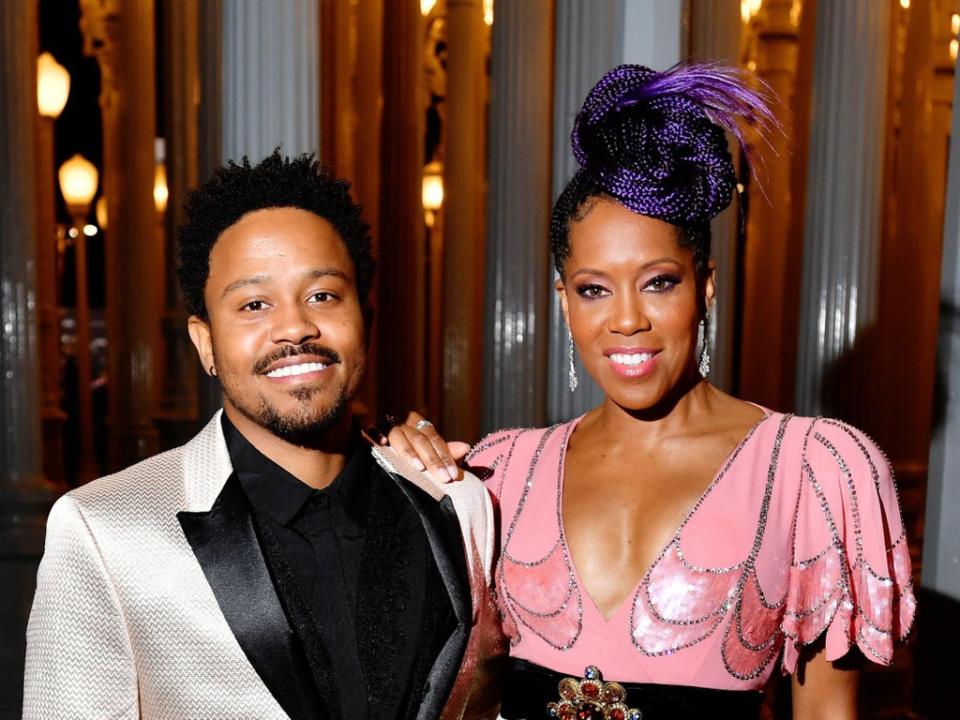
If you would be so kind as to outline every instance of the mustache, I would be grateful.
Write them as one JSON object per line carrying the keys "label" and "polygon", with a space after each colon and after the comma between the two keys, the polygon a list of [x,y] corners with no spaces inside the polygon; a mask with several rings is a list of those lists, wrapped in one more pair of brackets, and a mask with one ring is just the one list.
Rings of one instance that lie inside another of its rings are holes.
{"label": "mustache", "polygon": [[316,343],[308,342],[300,345],[284,347],[257,361],[253,367],[254,374],[263,374],[274,363],[281,360],[301,355],[307,355],[321,357],[329,364],[340,363],[342,357],[333,349]]}

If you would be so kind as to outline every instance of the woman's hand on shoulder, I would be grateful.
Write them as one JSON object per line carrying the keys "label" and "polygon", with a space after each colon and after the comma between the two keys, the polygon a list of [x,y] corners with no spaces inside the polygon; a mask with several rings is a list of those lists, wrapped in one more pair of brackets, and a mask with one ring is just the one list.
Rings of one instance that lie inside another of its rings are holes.
{"label": "woman's hand on shoulder", "polygon": [[386,429],[386,434],[378,433],[379,445],[388,445],[405,458],[419,470],[428,472],[437,482],[445,483],[462,478],[462,473],[456,462],[465,456],[470,448],[469,444],[456,441],[448,443],[440,435],[432,423],[417,412],[409,412],[402,422],[392,424],[390,428],[378,428],[382,431]]}

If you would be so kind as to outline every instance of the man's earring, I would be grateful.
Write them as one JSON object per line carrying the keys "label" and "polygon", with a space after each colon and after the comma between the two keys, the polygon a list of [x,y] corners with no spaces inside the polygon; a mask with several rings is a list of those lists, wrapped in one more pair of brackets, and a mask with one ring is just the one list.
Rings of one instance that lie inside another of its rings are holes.
{"label": "man's earring", "polygon": [[211,365],[209,369],[209,374],[212,378],[217,376],[215,365]]}
{"label": "man's earring", "polygon": [[702,347],[699,360],[699,372],[704,378],[709,374],[711,366],[711,361],[709,349],[709,316],[706,311],[700,322],[700,328],[702,332]]}
{"label": "man's earring", "polygon": [[572,334],[568,326],[568,337],[569,341],[568,358],[569,363],[568,372],[568,378],[569,388],[571,392],[574,392],[578,386],[578,379],[575,364],[575,352]]}

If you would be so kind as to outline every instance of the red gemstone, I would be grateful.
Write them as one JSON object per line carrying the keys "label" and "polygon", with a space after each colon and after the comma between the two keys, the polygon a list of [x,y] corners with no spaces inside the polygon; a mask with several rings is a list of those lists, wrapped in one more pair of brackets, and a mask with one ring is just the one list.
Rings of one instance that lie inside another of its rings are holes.
{"label": "red gemstone", "polygon": [[608,716],[610,720],[625,720],[625,714],[623,710],[619,708],[615,708],[608,710]]}
{"label": "red gemstone", "polygon": [[584,697],[591,699],[595,699],[599,698],[601,689],[599,684],[593,681],[583,681],[580,686],[580,690]]}

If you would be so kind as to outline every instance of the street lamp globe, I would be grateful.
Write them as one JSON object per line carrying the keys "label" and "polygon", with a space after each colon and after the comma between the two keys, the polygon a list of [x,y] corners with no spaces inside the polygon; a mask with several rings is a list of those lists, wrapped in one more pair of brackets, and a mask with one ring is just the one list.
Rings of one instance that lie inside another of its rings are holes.
{"label": "street lamp globe", "polygon": [[41,115],[55,120],[61,114],[69,96],[71,78],[67,70],[57,62],[51,53],[45,51],[37,58],[37,88],[38,108]]}
{"label": "street lamp globe", "polygon": [[59,182],[62,194],[72,214],[86,214],[98,188],[98,172],[96,167],[88,160],[79,154],[75,154],[61,165],[58,174]]}

